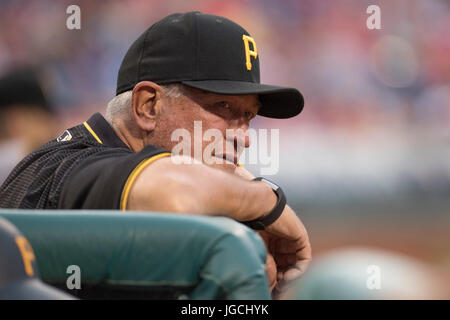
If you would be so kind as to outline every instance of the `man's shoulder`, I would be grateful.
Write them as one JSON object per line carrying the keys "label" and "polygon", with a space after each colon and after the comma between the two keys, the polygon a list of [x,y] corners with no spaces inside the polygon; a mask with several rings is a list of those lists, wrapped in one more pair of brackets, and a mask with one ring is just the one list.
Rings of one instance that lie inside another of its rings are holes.
{"label": "man's shoulder", "polygon": [[51,140],[42,146],[32,152],[22,160],[19,164],[26,165],[30,165],[35,162],[39,162],[43,165],[51,165],[53,160],[56,163],[60,163],[65,160],[70,159],[73,161],[78,161],[84,159],[84,155],[91,155],[100,153],[117,155],[118,153],[127,154],[133,152],[126,148],[117,148],[102,144],[97,141],[87,131],[84,125],[80,124],[71,128],[67,129],[55,139]]}
{"label": "man's shoulder", "polygon": [[33,158],[33,155],[41,156],[42,154],[59,152],[64,155],[69,155],[75,153],[111,153],[133,153],[116,134],[113,129],[100,113],[96,113],[83,123],[82,123],[64,130],[60,135],[39,148],[30,154],[29,156]]}
{"label": "man's shoulder", "polygon": [[30,153],[21,161],[16,166],[4,182],[0,189],[0,207],[8,207],[55,208],[58,200],[61,189],[70,174],[84,163],[90,159],[99,157],[106,158],[113,158],[118,159],[122,155],[127,155],[133,152],[127,148],[108,146],[97,141],[83,123],[66,130],[58,137],[48,142],[39,148]]}

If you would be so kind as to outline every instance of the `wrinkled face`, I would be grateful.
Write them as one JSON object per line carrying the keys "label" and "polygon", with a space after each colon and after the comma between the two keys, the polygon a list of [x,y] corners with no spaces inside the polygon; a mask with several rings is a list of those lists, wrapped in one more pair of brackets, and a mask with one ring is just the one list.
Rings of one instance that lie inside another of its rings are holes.
{"label": "wrinkled face", "polygon": [[191,138],[190,151],[190,156],[199,160],[200,149],[203,162],[210,164],[213,162],[220,167],[222,162],[222,166],[235,167],[241,154],[250,144],[248,133],[249,123],[256,115],[261,105],[257,95],[224,95],[207,92],[185,86],[183,95],[177,98],[166,98],[154,133],[160,145],[170,150],[179,145],[181,140],[171,141],[174,131],[178,129],[186,129],[189,133]]}

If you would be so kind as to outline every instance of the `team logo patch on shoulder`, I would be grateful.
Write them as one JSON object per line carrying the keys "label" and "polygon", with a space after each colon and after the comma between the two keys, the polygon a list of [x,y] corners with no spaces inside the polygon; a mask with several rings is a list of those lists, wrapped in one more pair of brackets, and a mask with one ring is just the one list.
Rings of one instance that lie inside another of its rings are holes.
{"label": "team logo patch on shoulder", "polygon": [[66,130],[57,138],[57,142],[68,141],[69,141],[73,138],[72,137],[71,133],[67,130]]}

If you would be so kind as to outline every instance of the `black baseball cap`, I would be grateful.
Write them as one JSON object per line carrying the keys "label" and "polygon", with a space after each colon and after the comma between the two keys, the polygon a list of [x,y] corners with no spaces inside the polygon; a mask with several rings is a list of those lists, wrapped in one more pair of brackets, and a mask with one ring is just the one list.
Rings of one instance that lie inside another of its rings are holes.
{"label": "black baseball cap", "polygon": [[0,77],[0,109],[6,109],[18,105],[22,105],[45,110],[50,113],[54,112],[53,108],[44,92],[42,84],[39,78],[39,72],[32,68],[24,68],[11,71],[5,74]]}
{"label": "black baseball cap", "polygon": [[38,277],[38,270],[36,265],[34,253],[26,238],[19,232],[15,226],[5,219],[0,217],[0,300],[66,300],[75,299],[74,297],[44,283]]}
{"label": "black baseball cap", "polygon": [[262,105],[258,114],[262,116],[274,118],[287,118],[295,116],[302,111],[304,103],[303,96],[297,89],[270,85],[260,83],[260,68],[258,48],[255,41],[245,29],[227,18],[198,12],[181,13],[170,15],[155,23],[140,36],[130,47],[123,60],[119,70],[117,84],[116,95],[132,89],[138,82],[147,80],[160,84],[166,84],[178,82],[191,87],[214,93],[235,95],[258,94]]}

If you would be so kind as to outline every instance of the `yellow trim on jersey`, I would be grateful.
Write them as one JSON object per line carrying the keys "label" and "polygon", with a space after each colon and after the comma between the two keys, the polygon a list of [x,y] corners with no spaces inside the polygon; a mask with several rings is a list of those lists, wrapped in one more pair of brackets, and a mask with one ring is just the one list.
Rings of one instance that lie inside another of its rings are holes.
{"label": "yellow trim on jersey", "polygon": [[87,122],[84,122],[83,124],[96,140],[101,144],[103,144],[99,137],[97,135],[90,126]]}
{"label": "yellow trim on jersey", "polygon": [[125,212],[129,194],[131,187],[136,179],[143,169],[144,169],[150,164],[156,160],[157,160],[163,157],[169,156],[172,154],[168,152],[165,152],[146,159],[139,163],[131,173],[128,178],[123,189],[120,204],[120,209]]}

